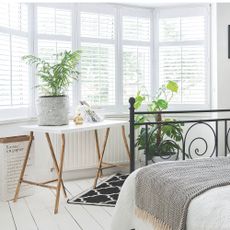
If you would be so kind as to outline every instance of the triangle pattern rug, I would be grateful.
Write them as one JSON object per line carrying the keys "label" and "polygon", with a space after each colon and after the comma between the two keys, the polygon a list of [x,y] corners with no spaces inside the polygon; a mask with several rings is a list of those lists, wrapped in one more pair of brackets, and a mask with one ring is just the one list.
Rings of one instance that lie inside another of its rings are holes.
{"label": "triangle pattern rug", "polygon": [[116,174],[106,180],[102,182],[94,189],[89,190],[82,193],[66,201],[70,204],[93,205],[114,207],[116,204],[120,191],[121,188],[125,180],[128,176],[129,175]]}

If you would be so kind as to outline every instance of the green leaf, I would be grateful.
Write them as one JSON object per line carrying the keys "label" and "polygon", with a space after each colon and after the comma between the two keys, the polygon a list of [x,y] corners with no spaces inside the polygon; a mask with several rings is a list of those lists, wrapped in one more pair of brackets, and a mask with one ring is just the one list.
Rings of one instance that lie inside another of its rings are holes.
{"label": "green leaf", "polygon": [[153,112],[157,110],[157,106],[155,102],[156,101],[152,101],[151,105],[150,103],[149,106],[149,111]]}
{"label": "green leaf", "polygon": [[134,108],[137,109],[141,107],[142,103],[145,99],[145,97],[141,95],[140,91],[138,91],[136,97],[135,96],[135,101]]}
{"label": "green leaf", "polygon": [[155,101],[155,103],[160,110],[164,110],[168,108],[168,102],[167,101],[162,99],[157,99],[159,100]]}
{"label": "green leaf", "polygon": [[177,93],[178,91],[178,84],[177,83],[173,81],[169,81],[166,86],[167,89],[173,92]]}
{"label": "green leaf", "polygon": [[81,57],[81,53],[80,49],[75,51],[65,51],[61,53],[51,55],[54,57],[56,63],[52,64],[38,57],[32,55],[28,55],[21,57],[25,62],[31,65],[35,65],[37,69],[37,76],[40,77],[41,81],[40,87],[43,93],[45,91],[45,95],[49,95],[54,96],[61,95],[65,94],[66,91],[72,82],[72,80],[77,80],[80,73],[77,71],[78,65]]}

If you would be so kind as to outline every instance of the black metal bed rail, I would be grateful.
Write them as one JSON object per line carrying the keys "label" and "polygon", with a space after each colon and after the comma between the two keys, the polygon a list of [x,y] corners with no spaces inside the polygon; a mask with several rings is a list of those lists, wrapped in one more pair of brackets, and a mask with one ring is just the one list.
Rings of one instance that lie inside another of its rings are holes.
{"label": "black metal bed rail", "polygon": [[[219,112],[230,112],[230,109],[214,109],[212,110],[184,110],[168,111],[157,111],[153,112],[147,111],[136,111],[133,113],[138,114],[184,114],[188,113],[186,114],[197,113],[202,113]],[[134,97],[133,99],[135,100]],[[135,101],[134,102],[135,104]]]}
{"label": "black metal bed rail", "polygon": [[[222,133],[223,149],[224,153],[222,155],[226,156],[230,152],[230,148],[228,143],[228,139],[230,131],[230,127],[228,127],[228,121],[230,121],[230,113],[228,118],[215,118],[193,119],[179,120],[153,121],[139,122],[135,120],[135,116],[140,115],[151,115],[156,116],[160,114],[186,114],[221,113],[225,113],[230,112],[230,109],[197,110],[173,111],[159,111],[155,112],[145,111],[135,111],[134,105],[135,103],[135,98],[131,97],[129,100],[130,106],[130,151],[131,155],[130,166],[130,172],[133,172],[135,169],[135,149],[136,145],[135,130],[136,127],[142,128],[144,132],[143,134],[145,141],[144,140],[145,146],[144,150],[145,156],[145,165],[147,165],[149,160],[148,156],[151,155],[150,152],[152,148],[159,150],[159,156],[163,159],[169,159],[173,154],[178,160],[182,155],[181,160],[190,159],[194,157],[202,157],[206,156],[213,157],[213,156],[218,157],[219,155],[219,144],[220,140],[219,137]],[[167,139],[161,140],[157,145],[156,149],[151,142],[154,134],[156,137],[156,132],[161,131],[165,127],[170,127],[176,130],[178,137],[179,142],[172,139]],[[169,155],[165,155],[165,153],[160,151],[166,145],[178,146],[176,153],[171,151]],[[209,141],[200,134],[206,127],[210,132],[209,137],[212,147],[210,147]],[[190,137],[193,129],[197,128],[198,125],[203,126],[199,128],[199,133],[197,137]],[[182,126],[183,125],[188,125],[187,130],[182,129],[178,128],[178,124]],[[202,143],[203,147],[196,147],[195,145],[196,141]],[[224,124],[220,128],[220,123]],[[219,131],[222,128],[223,132],[219,132]]]}

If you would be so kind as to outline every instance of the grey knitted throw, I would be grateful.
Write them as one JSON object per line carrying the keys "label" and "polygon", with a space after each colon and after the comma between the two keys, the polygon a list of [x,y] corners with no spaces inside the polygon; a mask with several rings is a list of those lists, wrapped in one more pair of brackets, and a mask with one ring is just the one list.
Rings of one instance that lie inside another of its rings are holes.
{"label": "grey knitted throw", "polygon": [[186,221],[188,209],[191,200],[209,189],[221,186],[230,185],[230,157],[220,157],[218,158],[207,158],[192,160],[160,163],[151,165],[144,168],[139,171],[136,176],[136,215],[144,220],[151,222],[154,226],[154,230],[186,230]]}

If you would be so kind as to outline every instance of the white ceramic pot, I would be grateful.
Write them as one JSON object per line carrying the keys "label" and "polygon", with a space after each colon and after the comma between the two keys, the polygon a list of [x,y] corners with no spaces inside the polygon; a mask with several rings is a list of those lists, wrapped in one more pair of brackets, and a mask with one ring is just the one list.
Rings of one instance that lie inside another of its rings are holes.
{"label": "white ceramic pot", "polygon": [[67,125],[69,122],[68,116],[69,110],[69,101],[68,96],[40,96],[37,101],[38,119],[38,124],[42,126],[54,126]]}

